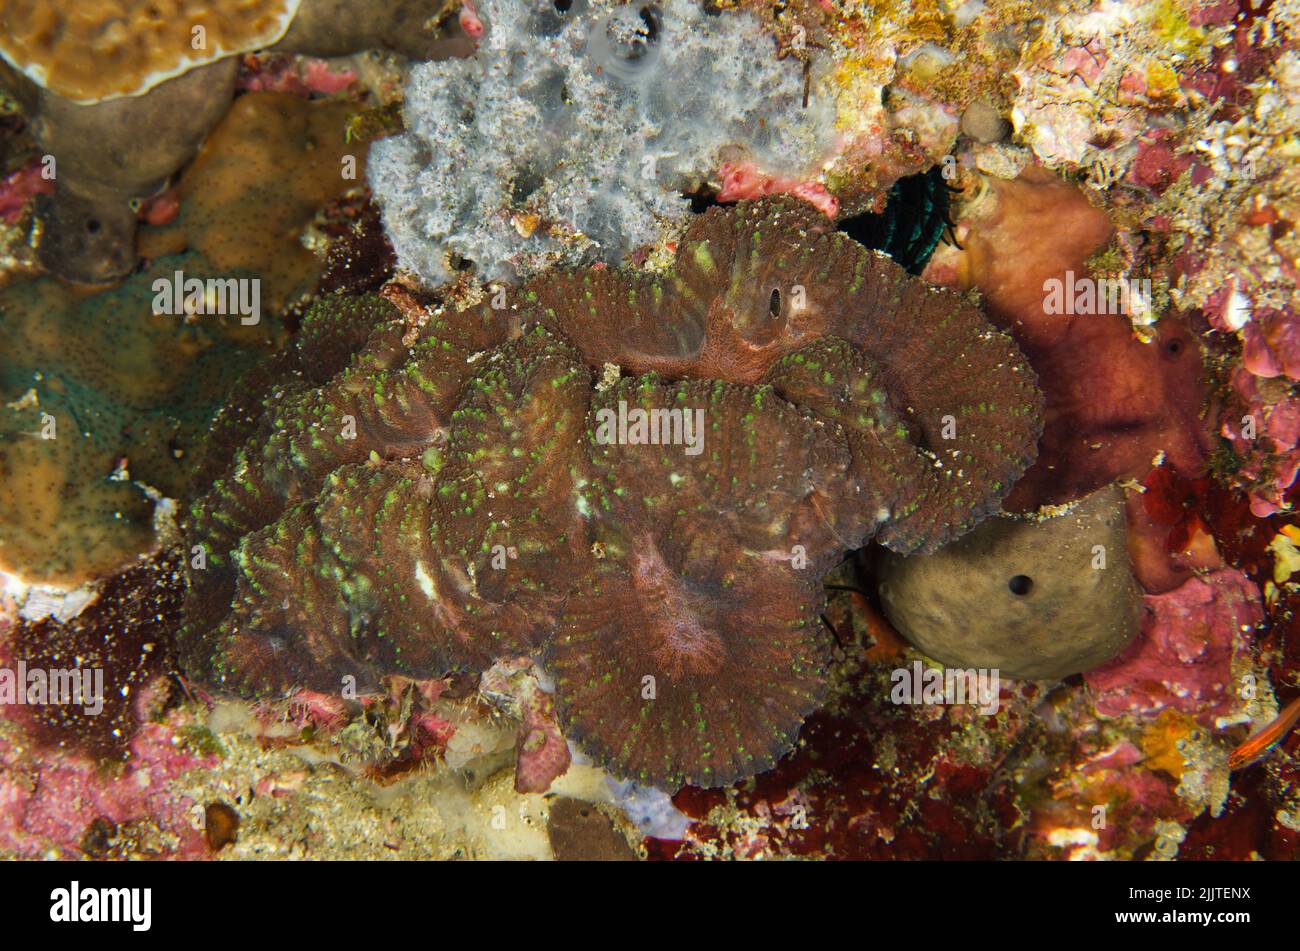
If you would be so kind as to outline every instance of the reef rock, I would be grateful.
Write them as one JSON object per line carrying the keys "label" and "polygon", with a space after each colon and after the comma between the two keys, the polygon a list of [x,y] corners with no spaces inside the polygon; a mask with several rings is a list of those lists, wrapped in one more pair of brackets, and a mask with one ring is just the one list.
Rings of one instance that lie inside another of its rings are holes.
{"label": "reef rock", "polygon": [[1254,685],[1253,674],[1234,679],[1234,669],[1245,667],[1242,658],[1264,615],[1258,587],[1238,569],[1227,568],[1191,578],[1174,590],[1145,598],[1147,609],[1141,637],[1111,663],[1088,673],[1087,681],[1094,694],[1098,712],[1109,717],[1133,714],[1152,716],[1171,708],[1212,723],[1213,717],[1229,715],[1240,706],[1248,685]]}

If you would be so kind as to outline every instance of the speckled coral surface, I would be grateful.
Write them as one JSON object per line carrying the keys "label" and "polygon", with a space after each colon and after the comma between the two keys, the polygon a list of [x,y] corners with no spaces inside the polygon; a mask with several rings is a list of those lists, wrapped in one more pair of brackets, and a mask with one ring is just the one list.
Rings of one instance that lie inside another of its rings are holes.
{"label": "speckled coral surface", "polygon": [[[303,375],[267,403],[268,415],[211,493],[191,510],[190,543],[205,546],[209,566],[194,572],[184,652],[191,672],[224,687],[260,691],[300,683],[331,691],[348,675],[370,684],[385,672],[483,668],[497,657],[537,650],[556,679],[560,720],[585,750],[623,775],[667,785],[724,783],[774,763],[822,695],[825,659],[818,577],[851,547],[874,535],[903,551],[933,547],[987,515],[1033,455],[1039,392],[1013,346],[958,297],[931,288],[828,228],[821,214],[796,200],[776,199],[704,214],[680,245],[675,269],[664,274],[591,270],[541,279],[499,312],[491,301],[454,317],[413,307],[376,313],[382,322],[347,367],[344,349],[322,362],[305,353]],[[635,410],[679,412],[677,439],[627,436],[626,418]],[[316,314],[340,341],[354,332],[347,304],[331,303]]]}
{"label": "speckled coral surface", "polygon": [[289,26],[301,0],[216,0],[104,0],[91,4],[60,0],[4,0],[0,7],[0,55],[42,85],[69,99],[87,103],[138,94],[197,65],[276,42]]}

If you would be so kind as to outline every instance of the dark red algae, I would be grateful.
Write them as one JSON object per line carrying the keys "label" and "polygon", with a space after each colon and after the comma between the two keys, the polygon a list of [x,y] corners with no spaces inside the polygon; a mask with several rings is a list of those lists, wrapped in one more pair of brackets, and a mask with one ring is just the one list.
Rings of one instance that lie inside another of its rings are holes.
{"label": "dark red algae", "polygon": [[130,742],[143,722],[160,712],[173,697],[175,664],[173,644],[184,594],[184,577],[177,554],[152,558],[103,581],[93,602],[72,619],[62,622],[52,618],[16,623],[6,649],[14,665],[21,659],[27,670],[53,671],[76,670],[103,672],[95,703],[102,699],[102,710],[90,716],[82,705],[62,703],[24,705],[13,708],[32,739],[39,745],[84,753],[104,762],[127,758]]}

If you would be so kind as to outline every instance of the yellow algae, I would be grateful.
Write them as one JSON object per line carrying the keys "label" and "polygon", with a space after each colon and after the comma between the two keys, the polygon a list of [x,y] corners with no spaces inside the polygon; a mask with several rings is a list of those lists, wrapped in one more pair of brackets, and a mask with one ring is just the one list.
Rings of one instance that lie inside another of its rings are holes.
{"label": "yellow algae", "polygon": [[1274,556],[1273,580],[1278,586],[1288,581],[1293,574],[1300,570],[1300,529],[1293,525],[1287,525],[1282,528],[1269,544],[1268,549]]}
{"label": "yellow algae", "polygon": [[1205,42],[1207,34],[1203,28],[1192,25],[1186,11],[1170,0],[1162,0],[1150,6],[1149,25],[1155,39],[1168,50],[1180,53],[1198,52]]}
{"label": "yellow algae", "polygon": [[1145,755],[1144,765],[1149,769],[1162,771],[1177,779],[1181,778],[1187,762],[1180,746],[1198,728],[1195,720],[1185,714],[1167,707],[1142,734],[1141,747]]}
{"label": "yellow algae", "polygon": [[1147,66],[1146,79],[1148,93],[1153,99],[1175,101],[1183,99],[1177,72],[1163,62],[1155,61]]}

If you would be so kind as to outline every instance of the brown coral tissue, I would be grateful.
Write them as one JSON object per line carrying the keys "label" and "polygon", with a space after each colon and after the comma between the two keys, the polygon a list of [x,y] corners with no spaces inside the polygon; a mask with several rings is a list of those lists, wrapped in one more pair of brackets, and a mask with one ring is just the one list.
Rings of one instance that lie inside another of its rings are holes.
{"label": "brown coral tissue", "polygon": [[592,269],[546,277],[457,313],[394,307],[381,297],[333,295],[314,306],[297,341],[296,369],[270,390],[259,422],[187,521],[191,577],[181,649],[189,673],[221,689],[260,694],[301,686],[330,691],[397,673],[422,676],[482,670],[499,657],[535,654],[554,683],[557,708],[567,735],[614,774],[667,788],[723,785],[769,768],[793,746],[803,720],[823,701],[828,655],[821,576],[872,537],[900,552],[931,551],[990,514],[1034,457],[1043,403],[1034,376],[1014,344],[964,298],[916,280],[890,261],[836,233],[817,212],[789,199],[767,199],[702,214],[679,244],[675,265],[662,273]]}

